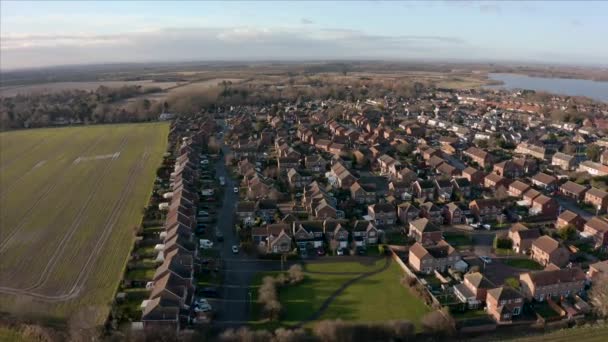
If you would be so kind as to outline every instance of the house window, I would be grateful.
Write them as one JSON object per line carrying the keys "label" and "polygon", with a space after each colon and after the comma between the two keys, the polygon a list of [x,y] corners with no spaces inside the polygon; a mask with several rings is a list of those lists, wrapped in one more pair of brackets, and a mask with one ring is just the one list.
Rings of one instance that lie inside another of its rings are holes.
{"label": "house window", "polygon": [[515,307],[513,310],[513,315],[519,315],[521,311],[521,308],[519,307]]}

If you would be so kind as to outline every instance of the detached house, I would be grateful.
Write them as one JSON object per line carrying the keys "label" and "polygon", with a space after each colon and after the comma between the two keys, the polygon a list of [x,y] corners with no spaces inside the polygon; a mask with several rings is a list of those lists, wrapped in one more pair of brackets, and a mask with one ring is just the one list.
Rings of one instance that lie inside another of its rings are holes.
{"label": "detached house", "polygon": [[484,179],[484,187],[487,188],[492,189],[496,189],[500,186],[507,187],[509,183],[508,179],[498,175],[494,173],[489,173]]}
{"label": "detached house", "polygon": [[565,247],[560,246],[559,242],[549,236],[545,235],[538,238],[532,243],[531,252],[531,258],[543,266],[547,266],[552,263],[558,267],[564,267],[569,261],[570,254]]}
{"label": "detached house", "polygon": [[293,234],[296,244],[300,250],[310,249],[314,248],[318,248],[323,246],[323,231],[324,233],[323,221],[298,221],[293,223]]}
{"label": "detached house", "polygon": [[432,202],[426,202],[420,205],[421,215],[421,216],[426,218],[428,219],[433,223],[437,225],[441,225],[443,223],[443,219],[442,210],[436,205]]}
{"label": "detached house", "polygon": [[357,247],[361,246],[364,247],[370,245],[377,245],[379,236],[379,230],[371,222],[367,221],[355,221],[352,232],[354,245]]}
{"label": "detached house", "polygon": [[419,272],[429,274],[436,270],[442,272],[455,266],[461,259],[460,254],[443,239],[433,246],[424,246],[417,242],[409,248],[409,257],[408,262],[416,272]]}
{"label": "detached house", "polygon": [[516,180],[510,184],[508,188],[508,192],[510,196],[515,197],[521,198],[525,192],[531,189],[530,185],[518,180]]}
{"label": "detached house", "polygon": [[465,215],[463,211],[458,204],[452,202],[445,205],[443,210],[444,214],[444,222],[449,225],[460,224],[465,223]]}
{"label": "detached house", "polygon": [[548,191],[552,191],[556,190],[557,186],[557,178],[548,174],[540,172],[531,178],[531,180],[532,184],[540,188]]}
{"label": "detached house", "polygon": [[467,167],[462,171],[462,175],[465,179],[466,177],[472,185],[477,186],[483,185],[483,180],[484,182],[485,175],[483,172],[472,167]]}
{"label": "detached house", "polygon": [[458,177],[460,178],[453,178],[451,182],[456,192],[465,198],[469,198],[471,195],[471,183],[468,179],[463,177]]}
{"label": "detached house", "polygon": [[569,210],[564,210],[558,217],[556,223],[556,228],[560,229],[564,228],[570,225],[574,227],[579,231],[582,231],[584,226],[586,222],[581,216]]}
{"label": "detached house", "polygon": [[368,184],[362,184],[357,180],[350,188],[351,198],[358,203],[363,204],[370,204],[376,202],[376,195],[375,188]]}
{"label": "detached house", "polygon": [[464,151],[463,154],[468,157],[482,167],[484,167],[488,165],[492,162],[492,156],[487,152],[483,150],[476,147],[471,147]]}
{"label": "detached house", "polygon": [[437,179],[434,181],[436,190],[437,198],[442,200],[444,201],[448,201],[451,199],[453,191],[453,186],[451,181],[446,179]]}
{"label": "detached house", "polygon": [[379,227],[386,226],[393,226],[396,222],[396,213],[394,205],[386,203],[377,203],[379,204],[368,205],[368,214],[371,218],[375,225]]}
{"label": "detached house", "polygon": [[577,164],[575,159],[574,156],[568,155],[564,153],[558,152],[556,152],[553,156],[551,165],[557,166],[563,170],[569,171],[575,169]]}
{"label": "detached house", "polygon": [[531,207],[529,211],[530,215],[540,215],[544,217],[551,218],[556,218],[561,208],[558,202],[554,199],[550,197],[544,195],[540,195],[533,199]]}
{"label": "detached house", "polygon": [[325,236],[329,245],[331,246],[335,245],[339,249],[347,248],[349,239],[349,231],[344,228],[340,223],[336,222],[326,222],[324,228]]}
{"label": "detached house", "polygon": [[435,199],[435,185],[433,181],[425,180],[420,180],[413,183],[412,188],[414,195],[418,198],[422,198],[431,201]]}
{"label": "detached house", "polygon": [[586,277],[584,272],[578,267],[557,269],[532,272],[525,273],[520,275],[520,282],[522,291],[525,297],[529,299],[533,299],[540,301],[553,297],[568,297],[572,295],[582,293],[584,289]]}
{"label": "detached house", "polygon": [[410,222],[420,217],[420,210],[413,205],[413,204],[409,202],[405,202],[400,204],[397,207],[397,211],[400,222],[404,224],[408,224]]}

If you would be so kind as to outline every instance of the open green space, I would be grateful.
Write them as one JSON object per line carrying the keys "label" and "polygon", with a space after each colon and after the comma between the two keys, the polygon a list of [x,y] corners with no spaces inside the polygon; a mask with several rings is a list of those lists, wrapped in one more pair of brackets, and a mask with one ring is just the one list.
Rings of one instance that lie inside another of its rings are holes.
{"label": "open green space", "polygon": [[168,123],[102,125],[13,131],[0,133],[0,223],[0,256],[2,263],[0,270],[0,311],[55,320],[64,320],[76,315],[84,317],[92,324],[99,324],[106,320],[110,304],[124,271],[129,253],[133,246],[135,233],[141,223],[143,208],[147,205],[159,165],[167,145]]}
{"label": "open green space", "polygon": [[[402,271],[397,264],[391,263],[387,269],[369,277],[358,280],[349,286],[330,303],[326,311],[321,314],[319,320],[330,319],[338,319],[363,322],[382,321],[397,319],[406,319],[418,324],[421,317],[430,310],[423,302],[412,294],[409,289],[401,285]],[[252,326],[262,328],[272,328],[293,325],[308,319],[320,309],[326,299],[333,295],[344,284],[363,273],[382,269],[386,260],[380,259],[371,263],[349,262],[351,261],[310,263],[305,265],[305,279],[297,285],[290,285],[279,290],[279,299],[284,308],[280,322],[265,322],[262,318],[260,305],[256,303],[252,315]],[[261,283],[264,276],[276,276],[281,272],[266,272],[256,275],[252,285],[253,302],[257,301],[257,289]],[[330,272],[345,272],[353,274],[331,274]],[[315,322],[308,322],[305,326],[309,326]],[[310,273],[310,271],[319,272],[325,273]]]}
{"label": "open green space", "polygon": [[608,335],[608,325],[599,325],[595,326],[584,326],[560,330],[546,334],[515,339],[511,341],[524,342],[539,342],[543,341],[560,342],[569,342],[573,341],[590,342],[605,342]]}
{"label": "open green space", "polygon": [[540,270],[544,269],[544,267],[535,261],[530,259],[518,258],[513,258],[511,259],[506,259],[502,262],[507,265],[512,267],[525,269],[532,270]]}
{"label": "open green space", "polygon": [[468,246],[472,244],[472,240],[470,236],[470,235],[463,233],[449,232],[445,232],[444,235],[444,239],[451,245],[455,247],[458,246]]}

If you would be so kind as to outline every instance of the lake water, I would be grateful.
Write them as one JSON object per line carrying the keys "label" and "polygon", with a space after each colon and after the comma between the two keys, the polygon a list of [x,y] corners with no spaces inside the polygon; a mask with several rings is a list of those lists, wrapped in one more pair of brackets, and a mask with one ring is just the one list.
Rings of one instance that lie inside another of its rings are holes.
{"label": "lake water", "polygon": [[517,74],[491,73],[487,76],[493,80],[499,80],[505,84],[500,85],[486,86],[486,88],[525,89],[539,91],[543,91],[556,94],[575,96],[585,96],[599,101],[608,102],[608,82],[598,82],[590,80],[550,78],[532,77]]}

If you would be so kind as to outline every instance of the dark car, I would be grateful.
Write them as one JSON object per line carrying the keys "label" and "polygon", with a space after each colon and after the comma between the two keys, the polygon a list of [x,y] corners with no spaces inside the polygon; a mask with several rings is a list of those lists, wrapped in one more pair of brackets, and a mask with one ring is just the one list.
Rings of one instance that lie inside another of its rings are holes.
{"label": "dark car", "polygon": [[220,242],[224,240],[224,238],[222,232],[218,230],[216,230],[216,233],[215,233],[217,241],[221,241]]}
{"label": "dark car", "polygon": [[318,250],[317,248],[317,254],[318,256],[322,256],[325,255],[325,250],[323,248],[319,248]]}

